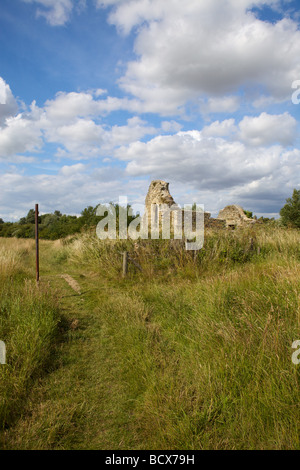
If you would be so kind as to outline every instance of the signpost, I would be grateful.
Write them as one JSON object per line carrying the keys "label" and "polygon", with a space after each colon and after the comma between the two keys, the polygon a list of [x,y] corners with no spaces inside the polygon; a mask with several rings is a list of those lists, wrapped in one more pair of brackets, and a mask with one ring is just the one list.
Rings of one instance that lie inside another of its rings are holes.
{"label": "signpost", "polygon": [[38,215],[39,213],[38,208],[38,204],[36,204],[35,207],[35,231],[36,249],[36,281],[39,282],[39,241],[38,222]]}

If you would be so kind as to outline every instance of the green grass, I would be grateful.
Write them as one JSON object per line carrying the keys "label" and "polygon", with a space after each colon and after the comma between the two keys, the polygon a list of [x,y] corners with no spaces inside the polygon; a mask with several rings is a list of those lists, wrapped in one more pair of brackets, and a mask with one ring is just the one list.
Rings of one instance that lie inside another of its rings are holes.
{"label": "green grass", "polygon": [[21,414],[29,390],[36,377],[40,376],[51,361],[51,354],[57,333],[57,327],[59,319],[58,307],[47,285],[37,286],[35,282],[29,278],[30,274],[26,267],[32,244],[28,242],[21,242],[16,250],[3,245],[0,256],[0,339],[5,342],[7,354],[7,364],[0,367],[0,429],[7,427]]}
{"label": "green grass", "polygon": [[[5,409],[15,410],[14,421],[7,425],[0,438],[4,449],[299,449],[299,388],[300,368],[292,363],[292,342],[300,337],[300,243],[299,231],[257,229],[206,233],[205,247],[196,255],[185,251],[178,241],[136,242],[127,241],[103,242],[88,234],[62,242],[46,242],[41,245],[42,281],[38,293],[30,281],[18,281],[23,294],[30,285],[29,308],[24,304],[28,324],[37,337],[34,357],[39,357],[22,400],[23,411],[8,394]],[[127,278],[121,278],[122,253],[126,248],[142,268],[142,273],[131,264]],[[13,262],[25,269],[21,277],[31,277],[32,250],[28,247],[28,252]],[[82,295],[77,295],[58,274],[70,273],[81,287]],[[61,339],[57,340],[57,318],[64,318],[67,326]],[[30,358],[30,350],[19,350],[10,360],[12,365],[18,364],[18,354]],[[11,315],[16,323],[24,313],[20,302]],[[52,343],[55,347],[55,360],[51,367],[47,367]],[[6,340],[14,336],[3,316],[1,324],[6,325]],[[44,338],[47,353],[44,357],[38,338]],[[48,320],[41,323],[42,311],[49,311]],[[59,313],[52,297],[54,291],[58,297]],[[20,327],[19,333],[20,343],[27,329]],[[17,271],[10,271],[9,278],[14,279]],[[35,310],[42,300],[44,308]]]}

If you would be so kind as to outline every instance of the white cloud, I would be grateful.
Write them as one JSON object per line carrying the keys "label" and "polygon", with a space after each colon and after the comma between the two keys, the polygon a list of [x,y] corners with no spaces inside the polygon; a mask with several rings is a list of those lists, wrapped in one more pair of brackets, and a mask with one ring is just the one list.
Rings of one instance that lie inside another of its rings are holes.
{"label": "white cloud", "polygon": [[229,119],[221,122],[217,121],[216,121],[209,125],[204,127],[202,130],[202,135],[205,137],[211,137],[215,136],[216,137],[228,136],[236,132],[237,130],[234,119]]}
{"label": "white cloud", "polygon": [[46,100],[45,107],[46,118],[52,122],[61,123],[69,123],[73,120],[79,117],[87,117],[97,115],[99,111],[97,101],[93,99],[92,94],[83,92],[79,93],[74,92],[68,93],[58,92],[54,100]]}
{"label": "white cloud", "polygon": [[[281,1],[277,0],[223,0],[221,8],[219,0],[190,0],[186,2],[179,0],[95,0],[95,4],[100,8],[110,7],[108,21],[113,24],[124,34],[129,34],[133,28],[136,35],[134,49],[137,59],[128,63],[126,72],[118,82],[124,91],[133,95],[135,99],[109,97],[98,102],[99,111],[105,113],[118,109],[124,109],[134,112],[157,112],[164,116],[177,115],[184,115],[184,107],[191,100],[200,99],[201,109],[204,113],[227,112],[235,112],[240,105],[241,97],[234,95],[240,88],[244,88],[246,98],[250,96],[247,92],[261,86],[265,95],[263,99],[259,97],[252,103],[255,107],[260,107],[265,103],[279,103],[291,98],[290,84],[300,76],[300,65],[298,59],[300,52],[300,32],[297,22],[287,17],[287,11],[281,12],[285,18],[273,23],[260,20],[250,9],[255,6],[260,7],[268,5],[278,12]],[[73,10],[81,11],[85,6],[86,0],[22,0],[39,6],[38,14],[44,16],[51,25],[60,25],[67,22]],[[84,106],[90,105],[86,101]],[[99,89],[101,95],[103,90]]]}
{"label": "white cloud", "polygon": [[[300,152],[297,148],[292,151],[285,151],[280,145],[274,145],[270,147],[249,147],[244,143],[237,140],[229,141],[219,137],[205,136],[202,131],[181,132],[172,136],[158,136],[146,143],[140,142],[133,143],[116,151],[116,156],[127,163],[126,172],[130,177],[148,176],[151,180],[159,178],[172,182],[174,188],[185,188],[185,198],[190,197],[192,193],[197,196],[198,202],[206,205],[207,210],[215,212],[227,204],[232,203],[246,204],[246,207],[259,213],[276,212],[285,199],[298,184],[298,177],[300,170]],[[255,194],[256,187],[258,196],[251,199],[251,194]],[[233,126],[233,122],[229,122],[229,127]]]}
{"label": "white cloud", "polygon": [[81,163],[77,163],[79,164],[71,165],[65,165],[59,170],[59,174],[65,176],[69,177],[70,176],[81,174],[85,171],[86,167],[87,166]]}
{"label": "white cloud", "polygon": [[270,173],[280,157],[281,148],[276,146],[269,149],[261,148],[256,150],[248,149],[241,141],[229,142],[221,138],[206,138],[202,136],[200,131],[192,131],[188,132],[181,132],[172,136],[158,136],[148,142],[135,142],[127,148],[123,147],[116,151],[116,155],[121,159],[129,162],[127,166],[127,173],[132,176],[151,175],[156,177],[160,174],[167,174],[171,178],[191,183],[198,187],[212,190],[235,186]]}
{"label": "white cloud", "polygon": [[260,95],[258,98],[254,99],[253,103],[252,103],[254,108],[265,108],[270,106],[284,103],[287,100],[284,98],[276,98],[272,96],[270,96]]}
{"label": "white cloud", "polygon": [[48,142],[52,142],[64,146],[67,151],[70,152],[70,157],[74,159],[81,159],[99,155],[99,148],[103,142],[105,133],[101,125],[97,125],[93,120],[79,119],[69,125],[55,126],[53,122],[45,131],[45,135]]}
{"label": "white cloud", "polygon": [[7,118],[14,116],[17,112],[18,110],[18,106],[16,100],[13,95],[9,86],[4,80],[1,76],[0,79],[0,127],[4,125]]}
{"label": "white cloud", "polygon": [[5,220],[17,220],[27,214],[30,208],[33,208],[35,203],[39,202],[39,208],[42,213],[52,212],[57,209],[64,213],[71,214],[78,214],[86,207],[90,205],[94,206],[112,201],[118,202],[119,196],[126,195],[133,201],[140,195],[145,195],[148,181],[144,179],[140,180],[121,180],[124,178],[123,171],[117,168],[106,167],[99,169],[90,169],[88,165],[80,164],[65,166],[55,175],[40,174],[36,175],[26,175],[14,169],[1,175],[0,210],[0,216]]}
{"label": "white cloud", "polygon": [[[234,118],[221,121],[216,121],[204,127],[201,132],[201,137],[227,137],[233,140],[240,141],[249,146],[257,146],[261,147],[273,145],[278,143],[284,146],[289,146],[294,144],[297,137],[297,121],[287,112],[277,115],[272,115],[264,112],[257,116],[245,116],[237,126]],[[193,135],[195,131],[189,131],[188,134]]]}
{"label": "white cloud", "polygon": [[163,115],[174,114],[189,100],[207,95],[212,99],[207,102],[208,111],[235,111],[238,105],[238,98],[233,96],[225,98],[219,97],[225,93],[233,93],[241,87],[249,88],[261,86],[276,100],[290,99],[290,87],[295,77],[300,77],[300,67],[298,59],[300,52],[300,33],[297,23],[291,19],[285,18],[274,23],[259,20],[248,8],[265,4],[275,7],[279,2],[259,0],[224,0],[220,9],[220,0],[191,0],[187,3],[180,0],[125,0],[121,2],[107,1],[98,1],[99,6],[115,6],[108,19],[125,33],[129,33],[132,28],[137,26],[135,48],[137,59],[129,63],[125,74],[120,81],[122,88],[142,101],[149,112],[158,112]]}
{"label": "white cloud", "polygon": [[104,99],[95,99],[94,96],[97,98],[106,92],[103,90],[98,90],[95,92],[69,92],[71,93],[58,92],[54,99],[46,101],[44,109],[45,111],[45,119],[62,124],[67,123],[79,117],[95,117],[104,116],[115,111],[125,110],[131,112],[143,112],[143,106],[141,102],[137,100],[125,98],[118,98],[109,96]]}
{"label": "white cloud", "polygon": [[[95,123],[100,119],[108,112],[117,110],[130,108],[129,101],[116,98],[109,97],[105,99],[95,100],[91,94],[82,92],[83,93],[59,93],[54,100],[48,100],[40,115],[40,126],[44,130],[47,141],[63,145],[72,158],[87,158],[102,155],[106,152],[112,153],[112,149],[116,146],[129,144],[131,142],[140,139],[146,135],[156,134],[157,129],[146,122],[135,116],[127,120],[127,125],[115,125],[111,126]],[[56,156],[64,157],[68,156],[61,148]],[[131,109],[136,109],[134,104]]]}
{"label": "white cloud", "polygon": [[172,120],[173,121],[164,121],[161,123],[161,127],[164,132],[178,132],[181,130],[182,126],[181,124],[177,122]]}
{"label": "white cloud", "polygon": [[138,117],[133,117],[127,121],[127,126],[112,126],[111,130],[107,132],[107,137],[110,142],[112,147],[116,146],[129,144],[134,141],[140,139],[146,135],[152,135],[157,133],[157,129],[152,126],[147,126],[147,122],[143,121]]}
{"label": "white cloud", "polygon": [[243,141],[250,145],[261,146],[274,144],[276,141],[284,146],[292,145],[297,137],[297,121],[287,112],[280,115],[271,115],[264,112],[259,117],[253,117],[245,116],[239,125],[240,131],[240,136]]}
{"label": "white cloud", "polygon": [[[129,118],[126,125],[107,125],[102,122],[107,112],[122,109],[127,109],[130,101],[116,98],[95,99],[90,92],[73,93],[58,93],[53,100],[47,100],[44,107],[39,108],[34,101],[28,110],[14,117],[5,117],[5,127],[0,128],[0,157],[16,161],[17,153],[31,152],[39,150],[47,143],[57,144],[59,148],[54,155],[60,158],[85,159],[106,155],[104,153],[112,154],[114,148],[120,145],[125,145],[142,138],[147,135],[154,135],[159,130],[136,116]],[[170,123],[169,128],[174,126],[178,129],[178,124]],[[7,85],[5,89],[11,91]],[[131,109],[135,109],[134,103]]]}
{"label": "white cloud", "polygon": [[6,127],[0,129],[0,158],[8,158],[13,157],[14,160],[16,154],[23,153],[28,151],[32,152],[41,148],[42,144],[41,135],[41,131],[34,121],[24,118],[21,113],[15,117],[10,118],[6,118]]}
{"label": "white cloud", "polygon": [[206,103],[200,105],[200,108],[203,113],[233,113],[239,109],[241,98],[238,96],[225,96],[223,97],[219,97],[209,98]]}
{"label": "white cloud", "polygon": [[[51,26],[59,26],[63,25],[68,21],[74,6],[73,0],[23,0],[24,2],[37,4],[43,8],[37,8],[37,16],[43,16]],[[86,4],[81,0],[74,3],[81,8]]]}
{"label": "white cloud", "polygon": [[48,142],[54,142],[60,145],[63,145],[69,154],[60,149],[56,156],[65,157],[70,157],[74,159],[85,159],[102,155],[106,153],[112,154],[114,148],[121,145],[125,145],[142,138],[146,135],[156,134],[157,129],[151,126],[147,126],[147,122],[143,121],[139,117],[134,117],[127,120],[127,125],[121,126],[115,125],[111,127],[107,126],[97,125],[93,120],[83,119],[78,119],[69,125],[55,126],[53,122],[48,122],[45,127],[45,135]]}

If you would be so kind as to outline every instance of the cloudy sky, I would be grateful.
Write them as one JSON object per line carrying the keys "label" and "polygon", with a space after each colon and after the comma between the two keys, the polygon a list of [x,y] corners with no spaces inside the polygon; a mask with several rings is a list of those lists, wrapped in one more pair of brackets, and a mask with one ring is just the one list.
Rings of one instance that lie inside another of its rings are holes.
{"label": "cloudy sky", "polygon": [[5,220],[17,220],[38,202],[42,213],[57,211],[78,215],[85,206],[118,200],[119,196],[127,196],[131,203],[143,203],[151,179],[162,179],[170,182],[171,193],[178,204],[198,202],[214,215],[227,204],[236,203],[258,215],[276,216],[294,188],[300,189],[300,141],[299,137],[300,97],[300,18],[299,1],[279,0],[0,0],[0,216]]}

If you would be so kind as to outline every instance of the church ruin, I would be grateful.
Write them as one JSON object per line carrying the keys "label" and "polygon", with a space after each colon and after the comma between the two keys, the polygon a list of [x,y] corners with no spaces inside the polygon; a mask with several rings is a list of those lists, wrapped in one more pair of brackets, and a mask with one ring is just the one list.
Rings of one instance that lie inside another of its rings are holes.
{"label": "church ruin", "polygon": [[[145,206],[149,227],[151,223],[151,215],[156,217],[157,213],[153,214],[153,210],[159,210],[160,207],[167,207],[171,212],[182,211],[182,210],[175,202],[169,191],[169,183],[162,180],[153,180],[150,184],[145,201]],[[255,223],[256,221],[247,217],[240,205],[228,205],[218,213],[217,218],[212,218],[210,212],[204,212],[204,228],[232,228],[248,226]],[[192,211],[193,221],[196,217],[195,211]]]}

